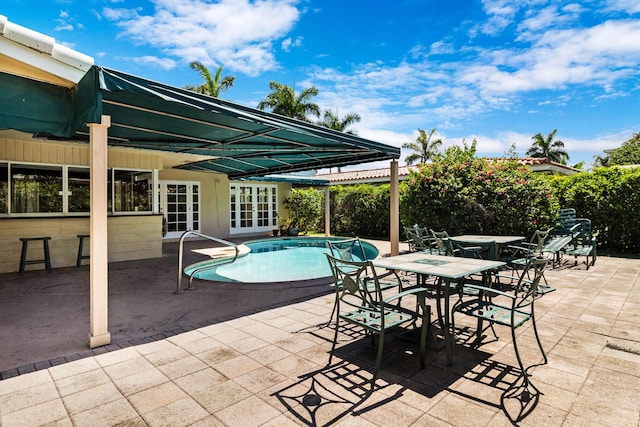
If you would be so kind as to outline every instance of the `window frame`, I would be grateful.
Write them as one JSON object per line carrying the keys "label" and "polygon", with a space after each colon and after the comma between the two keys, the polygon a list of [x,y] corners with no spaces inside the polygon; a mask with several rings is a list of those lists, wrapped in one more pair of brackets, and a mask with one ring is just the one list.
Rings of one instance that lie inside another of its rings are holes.
{"label": "window frame", "polygon": [[[82,165],[67,165],[51,163],[40,163],[2,160],[0,166],[5,167],[7,172],[6,189],[6,211],[0,211],[0,218],[49,217],[86,217],[90,215],[90,201],[89,202],[89,210],[70,212],[69,207],[69,200],[72,195],[70,191],[70,183],[74,179],[69,177],[69,172],[86,170],[89,174],[90,183],[90,167]],[[153,190],[157,186],[158,174],[156,169],[146,169],[113,167],[108,169],[109,194],[111,198],[110,206],[107,211],[107,215],[112,216],[135,215],[151,215],[156,213],[157,196]],[[62,210],[58,212],[12,212],[13,208],[13,167],[22,167],[35,169],[60,168],[62,176],[62,188],[60,192],[62,199]],[[147,196],[148,210],[138,211],[116,211],[113,198],[114,190],[114,177],[115,171],[126,171],[139,173],[144,175],[148,174]]]}

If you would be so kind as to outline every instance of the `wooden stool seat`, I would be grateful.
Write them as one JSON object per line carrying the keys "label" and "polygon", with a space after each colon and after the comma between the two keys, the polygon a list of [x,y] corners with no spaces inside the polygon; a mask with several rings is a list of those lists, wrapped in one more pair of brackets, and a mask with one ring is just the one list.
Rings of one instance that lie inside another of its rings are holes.
{"label": "wooden stool seat", "polygon": [[[47,271],[51,272],[52,270],[50,260],[50,255],[48,242],[52,237],[30,237],[28,238],[19,238],[22,242],[21,260],[20,261],[19,271],[22,275],[25,270],[25,266],[29,264],[37,264],[44,263]],[[39,241],[43,241],[44,259],[29,260],[27,259],[28,243],[30,241]]]}
{"label": "wooden stool seat", "polygon": [[76,266],[81,267],[83,258],[84,259],[89,259],[91,255],[83,255],[83,251],[84,239],[90,237],[90,235],[86,234],[78,234],[77,236],[79,240],[79,244],[78,249]]}

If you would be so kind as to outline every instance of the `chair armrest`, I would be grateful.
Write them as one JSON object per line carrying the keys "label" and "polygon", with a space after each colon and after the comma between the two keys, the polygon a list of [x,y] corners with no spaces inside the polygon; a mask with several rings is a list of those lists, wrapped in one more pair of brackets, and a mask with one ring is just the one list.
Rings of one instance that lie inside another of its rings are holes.
{"label": "chair armrest", "polygon": [[[520,280],[518,277],[511,276],[511,275],[500,274],[496,274],[492,277],[498,278],[502,278],[509,279],[515,281]],[[522,283],[528,284],[532,284],[534,282],[531,280],[525,279],[521,279],[521,284]],[[545,257],[543,257],[535,257],[535,259],[541,259]]]}
{"label": "chair armrest", "polygon": [[480,293],[490,293],[495,295],[499,295],[507,297],[511,299],[516,299],[516,296],[511,293],[509,293],[497,290],[496,289],[478,285],[466,284],[465,283],[464,287],[480,291]]}
{"label": "chair armrest", "polygon": [[428,292],[428,289],[423,287],[418,287],[420,288],[412,288],[408,290],[393,295],[389,297],[384,299],[382,302],[386,304],[390,302],[408,295],[415,294],[423,293],[424,292]]}
{"label": "chair armrest", "polygon": [[518,245],[507,245],[507,249],[521,250],[528,251],[532,249],[530,248],[537,248],[537,245],[532,243],[527,242],[523,242]]}

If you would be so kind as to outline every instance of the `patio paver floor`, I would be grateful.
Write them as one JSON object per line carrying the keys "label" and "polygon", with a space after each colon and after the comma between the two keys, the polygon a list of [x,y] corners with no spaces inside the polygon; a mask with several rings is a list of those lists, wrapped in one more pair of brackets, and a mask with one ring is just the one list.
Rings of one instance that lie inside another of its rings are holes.
{"label": "patio paver floor", "polygon": [[[339,348],[331,366],[327,365],[333,329],[325,326],[332,308],[333,294],[320,295],[198,327],[180,333],[50,366],[12,377],[9,369],[0,384],[0,423],[3,427],[18,425],[135,425],[270,426],[303,425],[415,426],[430,425],[481,426],[512,425],[511,416],[536,404],[518,425],[597,426],[640,426],[640,350],[637,306],[640,281],[640,260],[599,257],[594,267],[564,265],[546,272],[547,280],[559,290],[540,299],[536,307],[541,337],[550,363],[532,368],[532,381],[541,393],[535,397],[517,393],[519,374],[508,329],[498,329],[500,340],[487,339],[479,349],[457,346],[453,366],[446,366],[444,354],[428,351],[428,367],[420,371],[414,345],[390,336],[377,389],[370,395],[366,394],[375,353],[366,337],[341,333]],[[541,361],[531,328],[520,328],[522,352],[528,365]]]}

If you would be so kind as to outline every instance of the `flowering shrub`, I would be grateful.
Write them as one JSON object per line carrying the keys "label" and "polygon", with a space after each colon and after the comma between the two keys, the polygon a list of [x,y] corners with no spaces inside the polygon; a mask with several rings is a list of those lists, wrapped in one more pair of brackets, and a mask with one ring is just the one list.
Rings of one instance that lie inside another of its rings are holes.
{"label": "flowering shrub", "polygon": [[535,229],[544,229],[551,226],[559,206],[548,181],[536,178],[526,167],[519,166],[515,159],[495,160],[475,157],[475,145],[463,148],[453,147],[431,164],[422,165],[403,182],[400,201],[401,221],[406,225],[417,224],[436,230],[446,230],[451,234],[510,234],[530,236]]}

